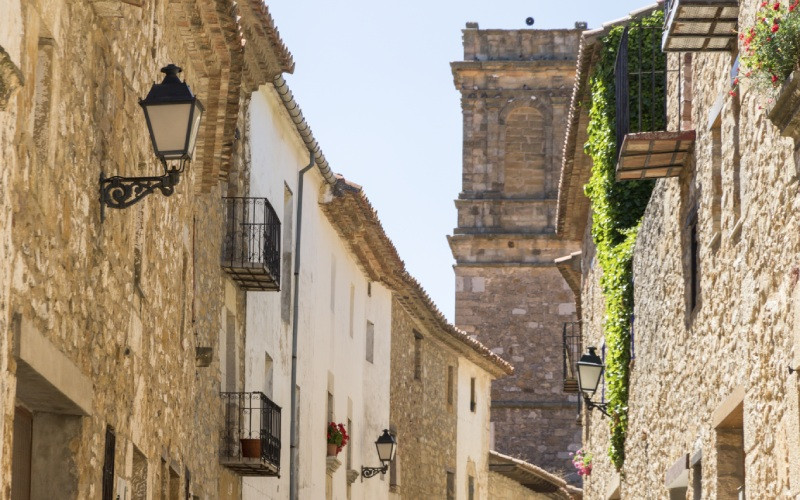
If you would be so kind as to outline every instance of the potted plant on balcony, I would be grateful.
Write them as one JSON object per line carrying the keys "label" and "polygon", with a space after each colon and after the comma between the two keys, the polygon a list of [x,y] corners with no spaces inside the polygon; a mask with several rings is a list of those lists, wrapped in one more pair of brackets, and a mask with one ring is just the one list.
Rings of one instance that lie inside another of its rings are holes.
{"label": "potted plant on balcony", "polygon": [[261,438],[249,438],[241,438],[240,440],[242,457],[245,458],[261,458]]}
{"label": "potted plant on balcony", "polygon": [[750,81],[758,92],[767,97],[767,114],[783,135],[800,138],[800,117],[795,117],[796,111],[800,105],[800,48],[800,0],[790,0],[786,3],[775,1],[764,1],[759,5],[754,24],[747,26],[740,32],[739,37],[742,43],[742,51],[740,57],[741,69],[733,82],[734,88],[731,93],[735,95],[740,79]]}
{"label": "potted plant on balcony", "polygon": [[327,456],[336,456],[349,441],[349,436],[344,425],[341,423],[329,422],[327,429]]}

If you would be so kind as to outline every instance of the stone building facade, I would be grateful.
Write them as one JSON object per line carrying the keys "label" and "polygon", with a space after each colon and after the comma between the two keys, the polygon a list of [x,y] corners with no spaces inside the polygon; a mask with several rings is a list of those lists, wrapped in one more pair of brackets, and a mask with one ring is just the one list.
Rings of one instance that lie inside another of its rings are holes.
{"label": "stone building facade", "polygon": [[563,135],[574,76],[579,30],[482,30],[473,22],[463,31],[464,60],[451,63],[456,87],[461,94],[464,127],[463,150],[463,187],[456,202],[458,225],[449,241],[456,263],[456,325],[516,365],[514,375],[493,382],[491,422],[497,451],[526,460],[552,471],[571,472],[569,452],[580,448],[580,429],[577,421],[577,395],[564,393],[562,330],[565,323],[577,319],[573,295],[552,260],[577,249],[577,243],[560,240],[555,233],[555,208]]}
{"label": "stone building facade", "polygon": [[[731,36],[731,50],[718,52],[668,53],[668,64],[684,72],[670,76],[668,110],[670,131],[679,124],[697,133],[693,149],[679,176],[657,179],[637,239],[633,258],[635,358],[630,367],[629,422],[622,471],[616,471],[607,458],[609,424],[595,412],[584,414],[584,445],[597,459],[591,476],[583,483],[586,498],[796,498],[800,493],[800,415],[798,384],[798,300],[798,172],[797,139],[786,124],[797,109],[790,99],[769,110],[764,98],[745,80],[732,96],[732,71],[739,41]],[[573,112],[567,137],[559,205],[559,228],[584,227],[580,293],[585,345],[602,345],[604,306],[599,284],[600,270],[589,231],[591,207],[580,197],[591,167],[580,146],[586,123],[578,104],[586,97],[586,89],[576,82]],[[735,2],[740,25],[750,25],[759,1]],[[582,49],[589,58],[593,34],[585,33]],[[579,62],[577,80],[582,81],[592,65]]]}
{"label": "stone building facade", "polygon": [[[231,331],[234,358],[243,354],[245,297],[219,266],[223,234],[223,195],[241,193],[246,182],[237,141],[249,87],[292,68],[291,57],[273,30],[266,8],[243,3],[195,1],[160,3],[105,1],[78,3],[3,0],[0,24],[0,150],[2,154],[0,229],[0,304],[2,409],[0,413],[0,497],[9,498],[224,498],[238,495],[239,477],[220,466],[218,439],[223,432],[221,386],[226,377],[241,385],[243,365],[228,366],[220,357],[219,338]],[[157,69],[173,61],[183,68],[182,75],[205,106],[194,158],[171,197],[156,192],[126,210],[107,209],[101,218],[99,175],[148,176],[160,171],[138,102],[160,76]],[[252,43],[244,51],[243,34]]]}

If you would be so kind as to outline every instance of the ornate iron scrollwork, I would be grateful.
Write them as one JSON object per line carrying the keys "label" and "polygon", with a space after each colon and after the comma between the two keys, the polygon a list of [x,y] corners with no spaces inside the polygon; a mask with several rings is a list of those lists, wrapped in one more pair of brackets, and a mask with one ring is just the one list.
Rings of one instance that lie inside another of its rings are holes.
{"label": "ornate iron scrollwork", "polygon": [[375,476],[380,473],[381,474],[385,474],[388,470],[388,464],[382,467],[366,467],[362,466],[362,476],[367,479]]}
{"label": "ornate iron scrollwork", "polygon": [[104,208],[124,209],[136,203],[157,189],[165,196],[173,195],[175,186],[180,182],[180,174],[185,170],[185,160],[182,160],[179,167],[168,168],[166,162],[163,162],[165,174],[160,176],[132,177],[113,176],[108,178],[101,171],[100,178],[100,189],[101,221],[104,220]]}

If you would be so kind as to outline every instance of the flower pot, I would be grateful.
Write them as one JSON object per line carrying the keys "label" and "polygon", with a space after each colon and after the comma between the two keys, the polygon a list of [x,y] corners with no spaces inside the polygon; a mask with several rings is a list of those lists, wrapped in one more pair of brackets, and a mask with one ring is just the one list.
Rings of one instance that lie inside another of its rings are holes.
{"label": "flower pot", "polygon": [[327,456],[335,456],[338,454],[337,451],[338,446],[335,444],[327,444]]}
{"label": "flower pot", "polygon": [[783,84],[778,94],[767,107],[767,112],[768,116],[783,136],[793,138],[796,145],[800,139],[800,71],[795,70],[787,79]]}
{"label": "flower pot", "polygon": [[243,458],[261,458],[261,439],[240,439],[241,445],[241,452]]}

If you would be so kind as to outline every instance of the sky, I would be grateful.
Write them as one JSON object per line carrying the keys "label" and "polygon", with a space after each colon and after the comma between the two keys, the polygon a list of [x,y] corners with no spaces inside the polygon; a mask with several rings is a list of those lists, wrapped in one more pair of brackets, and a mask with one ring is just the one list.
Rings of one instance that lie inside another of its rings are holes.
{"label": "sky", "polygon": [[591,29],[653,2],[645,0],[588,1],[494,0],[407,0],[403,2],[378,0],[266,0],[283,40],[293,54],[296,65],[294,75],[284,75],[333,170],[363,187],[410,273],[421,283],[451,323],[454,319],[454,260],[445,237],[456,227],[456,210],[453,201],[461,190],[462,120],[459,94],[455,89],[449,63],[462,59],[461,31],[467,21],[479,23],[480,28],[524,29],[527,16],[535,19],[534,29],[573,28],[576,21],[586,21]]}

